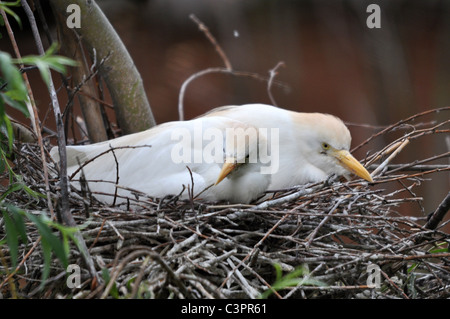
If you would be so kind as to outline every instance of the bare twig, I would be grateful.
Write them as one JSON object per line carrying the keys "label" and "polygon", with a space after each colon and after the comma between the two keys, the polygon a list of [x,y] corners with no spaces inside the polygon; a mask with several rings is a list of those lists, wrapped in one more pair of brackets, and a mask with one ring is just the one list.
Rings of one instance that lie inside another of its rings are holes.
{"label": "bare twig", "polygon": [[372,140],[388,132],[392,131],[406,123],[410,122],[424,116],[434,113],[438,113],[448,111],[450,111],[450,106],[446,106],[446,107],[428,110],[420,113],[415,114],[405,119],[403,119],[394,124],[388,126],[377,133],[372,135],[367,139],[352,149],[351,152],[352,153],[367,144]]}
{"label": "bare twig", "polygon": [[199,29],[203,32],[214,47],[220,56],[224,63],[226,69],[230,71],[233,69],[231,64],[227,56],[223,50],[209,30],[207,26],[202,22],[193,14],[189,16],[191,20],[192,20],[198,25]]}
{"label": "bare twig", "polygon": [[113,201],[112,206],[115,206],[117,198],[118,193],[118,189],[117,187],[119,184],[120,177],[119,170],[119,163],[113,147],[110,144],[109,147],[109,151],[110,149],[114,158],[116,170],[116,175],[115,186],[114,197]]}
{"label": "bare twig", "polygon": [[[183,106],[185,93],[188,86],[191,82],[203,76],[216,73],[229,74],[235,76],[243,77],[247,77],[262,81],[268,81],[270,78],[262,76],[256,73],[243,71],[231,70],[221,67],[215,67],[213,68],[209,68],[195,73],[185,80],[182,85],[180,89],[179,97],[178,102],[178,107],[179,119],[180,121],[184,120],[184,108]],[[274,84],[281,87],[288,88],[284,83],[277,81],[272,81],[272,85]]]}
{"label": "bare twig", "polygon": [[392,160],[394,158],[398,155],[405,146],[409,143],[409,139],[405,139],[405,140],[398,144],[396,147],[395,151],[380,165],[371,173],[372,177],[374,177],[384,170],[384,169]]}
{"label": "bare twig", "polygon": [[439,205],[435,211],[431,214],[427,222],[424,227],[430,229],[436,229],[438,225],[443,219],[445,215],[446,215],[450,208],[450,191]]}
{"label": "bare twig", "polygon": [[282,65],[284,68],[285,64],[285,63],[281,61],[279,62],[278,62],[276,66],[272,69],[269,72],[270,77],[268,82],[267,85],[267,89],[270,100],[272,104],[272,105],[277,106],[277,104],[272,94],[271,90],[272,84],[274,79],[278,73],[277,71]]}

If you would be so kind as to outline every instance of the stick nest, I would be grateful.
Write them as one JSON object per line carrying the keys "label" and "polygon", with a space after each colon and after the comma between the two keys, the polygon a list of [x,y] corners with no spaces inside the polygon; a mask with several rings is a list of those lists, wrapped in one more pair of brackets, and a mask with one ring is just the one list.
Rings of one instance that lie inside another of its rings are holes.
{"label": "stick nest", "polygon": [[[414,194],[414,187],[427,181],[428,174],[448,174],[449,166],[419,167],[426,161],[416,162],[390,169],[387,164],[375,179],[375,185],[354,181],[339,181],[331,179],[325,183],[309,184],[269,193],[270,198],[253,205],[233,205],[179,200],[175,197],[156,199],[137,194],[131,201],[139,207],[130,209],[106,206],[73,189],[70,196],[70,207],[84,239],[100,280],[93,280],[77,247],[71,243],[69,263],[77,265],[81,268],[80,287],[68,289],[66,272],[56,258],[52,261],[50,277],[42,288],[40,279],[44,262],[41,246],[37,244],[40,235],[33,224],[27,226],[28,244],[19,246],[19,269],[12,278],[20,296],[35,298],[110,298],[114,297],[137,298],[257,298],[261,296],[275,298],[450,298],[450,273],[449,234],[442,230],[445,222],[436,229],[426,229],[427,216],[422,211],[421,217],[404,216],[401,211],[420,211],[422,199]],[[38,146],[33,144],[19,145],[14,168],[34,190],[46,193]],[[7,198],[14,204],[37,214],[44,212],[50,216],[45,199],[32,199],[21,192],[14,192]],[[406,134],[380,151],[367,158],[366,164],[384,161],[398,150],[405,140],[412,140],[424,130],[414,130],[414,134]],[[60,197],[58,179],[54,178],[48,185],[55,201]],[[3,294],[7,295],[10,282],[0,276]],[[5,244],[2,248],[3,261],[8,261],[8,248]],[[385,189],[385,185],[396,185],[394,191]],[[437,128],[433,125],[427,128],[437,134]],[[4,238],[4,227],[0,227],[0,238]],[[48,163],[49,169],[54,169],[54,164]],[[0,272],[5,273],[4,262]]]}

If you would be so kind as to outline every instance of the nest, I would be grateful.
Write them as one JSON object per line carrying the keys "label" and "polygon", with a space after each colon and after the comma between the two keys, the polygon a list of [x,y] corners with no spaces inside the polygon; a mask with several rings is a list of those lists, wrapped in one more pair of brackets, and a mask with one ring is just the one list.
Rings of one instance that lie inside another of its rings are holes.
{"label": "nest", "polygon": [[[268,198],[253,205],[233,205],[217,203],[206,203],[195,200],[180,201],[176,196],[158,199],[139,194],[129,199],[135,209],[106,206],[96,201],[88,194],[72,190],[69,198],[70,208],[88,250],[83,253],[72,243],[70,247],[69,263],[80,267],[80,281],[77,287],[68,288],[66,271],[56,258],[52,261],[50,277],[42,285],[41,278],[44,261],[38,230],[31,222],[27,227],[28,243],[19,247],[19,265],[14,275],[0,277],[3,296],[10,296],[12,281],[18,296],[36,298],[338,298],[450,298],[450,271],[449,234],[442,230],[449,221],[432,228],[427,226],[427,216],[415,217],[401,214],[402,208],[418,209],[423,199],[414,194],[415,186],[428,181],[428,174],[448,174],[449,165],[424,166],[427,161],[390,166],[388,162],[406,143],[424,135],[424,128],[404,135],[381,150],[367,157],[366,164],[377,163],[375,186],[356,181],[342,181],[331,178],[323,183],[309,184],[268,193]],[[55,178],[45,182],[38,144],[24,144],[16,154],[15,169],[32,189],[44,193],[49,191],[55,203],[60,197],[59,179]],[[31,199],[22,192],[13,192],[7,199],[14,204],[36,214],[46,213],[51,216],[46,199]],[[6,273],[8,261],[8,246],[2,248],[2,273]],[[434,123],[425,129],[431,134],[438,134],[442,123]],[[388,184],[401,185],[390,191],[383,186]],[[0,239],[5,236],[3,227],[0,227]],[[436,157],[449,157],[447,152]],[[54,164],[48,163],[49,169],[54,169]]]}

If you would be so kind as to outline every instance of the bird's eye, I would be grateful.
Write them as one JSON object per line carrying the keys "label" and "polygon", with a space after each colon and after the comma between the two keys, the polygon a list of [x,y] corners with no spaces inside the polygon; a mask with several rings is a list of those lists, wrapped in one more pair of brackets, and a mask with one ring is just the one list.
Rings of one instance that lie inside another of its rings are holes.
{"label": "bird's eye", "polygon": [[324,142],[323,144],[322,142],[322,147],[325,151],[326,150],[330,149],[330,145],[329,144]]}

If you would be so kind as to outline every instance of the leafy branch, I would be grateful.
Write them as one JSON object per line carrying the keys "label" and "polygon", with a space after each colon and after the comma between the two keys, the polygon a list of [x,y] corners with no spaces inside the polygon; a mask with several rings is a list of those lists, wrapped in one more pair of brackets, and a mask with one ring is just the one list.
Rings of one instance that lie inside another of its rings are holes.
{"label": "leafy branch", "polygon": [[50,68],[60,73],[65,74],[66,72],[66,66],[76,66],[79,64],[77,62],[71,59],[64,56],[55,55],[55,53],[58,49],[58,45],[55,41],[51,46],[42,56],[31,55],[24,57],[20,59],[12,59],[13,63],[35,66],[39,69],[42,78],[47,86],[49,86],[50,76]]}
{"label": "leafy branch", "polygon": [[[64,226],[53,221],[44,214],[36,215],[21,209],[13,205],[2,202],[0,208],[3,218],[6,235],[6,239],[0,241],[0,246],[6,242],[9,249],[9,254],[11,258],[11,266],[12,270],[4,281],[0,285],[0,289],[21,267],[17,267],[19,248],[19,239],[25,246],[28,242],[27,238],[26,219],[32,222],[38,230],[41,240],[40,239],[44,260],[44,266],[41,279],[41,289],[50,273],[50,267],[52,259],[52,251],[66,270],[69,257],[69,242],[72,241],[78,246],[78,241],[74,234],[79,230],[77,227]],[[60,232],[62,240],[54,234],[54,229]]]}
{"label": "leafy branch", "polygon": [[[27,104],[31,100],[22,74],[18,66],[32,66],[38,69],[45,84],[49,87],[51,80],[50,69],[64,74],[67,66],[75,66],[76,62],[66,57],[55,55],[58,45],[54,43],[43,55],[37,56],[32,55],[17,59],[13,59],[8,53],[0,52],[0,72],[2,77],[0,84],[0,173],[9,175],[9,185],[0,197],[0,215],[4,223],[5,237],[0,240],[0,247],[7,245],[9,252],[10,260],[9,265],[2,251],[0,257],[7,275],[5,280],[0,283],[0,288],[7,282],[12,283],[11,279],[22,265],[18,265],[19,247],[20,242],[27,246],[27,225],[30,221],[38,230],[44,259],[41,288],[45,285],[46,280],[49,275],[53,252],[65,268],[68,264],[70,240],[80,249],[80,241],[77,235],[79,228],[64,226],[47,217],[44,213],[35,215],[8,202],[8,197],[12,194],[23,190],[31,198],[46,198],[50,200],[47,196],[33,190],[23,182],[22,176],[16,174],[8,161],[13,149],[14,135],[13,125],[7,114],[6,105],[18,110],[27,117],[31,116]],[[11,4],[0,3],[0,9],[5,11],[2,14],[2,22],[5,22],[6,12],[15,17],[6,6]],[[11,293],[14,298],[14,290],[11,286]],[[54,232],[59,231],[61,239]]]}

